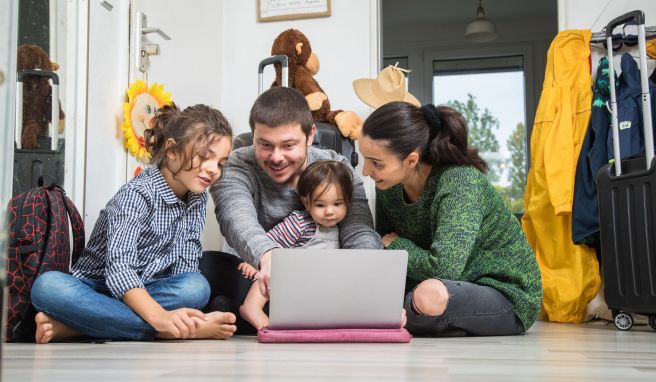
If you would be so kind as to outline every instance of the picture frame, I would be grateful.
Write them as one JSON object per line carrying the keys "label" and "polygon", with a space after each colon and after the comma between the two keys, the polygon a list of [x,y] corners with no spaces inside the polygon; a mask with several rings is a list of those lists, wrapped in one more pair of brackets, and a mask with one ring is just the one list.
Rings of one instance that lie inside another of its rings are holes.
{"label": "picture frame", "polygon": [[331,16],[331,0],[257,0],[257,22],[264,22],[305,19],[327,17]]}

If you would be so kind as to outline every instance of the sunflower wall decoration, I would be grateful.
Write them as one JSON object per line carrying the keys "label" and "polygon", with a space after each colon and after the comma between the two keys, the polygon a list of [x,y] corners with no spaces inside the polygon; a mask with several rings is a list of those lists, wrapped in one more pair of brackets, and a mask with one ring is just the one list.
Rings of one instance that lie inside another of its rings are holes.
{"label": "sunflower wall decoration", "polygon": [[163,91],[163,85],[154,82],[150,87],[143,81],[139,80],[131,84],[127,91],[127,96],[128,100],[123,104],[124,118],[122,128],[124,135],[124,145],[127,150],[139,160],[143,161],[149,159],[151,155],[145,150],[144,131],[151,127],[151,121],[157,109],[172,102],[171,93]]}

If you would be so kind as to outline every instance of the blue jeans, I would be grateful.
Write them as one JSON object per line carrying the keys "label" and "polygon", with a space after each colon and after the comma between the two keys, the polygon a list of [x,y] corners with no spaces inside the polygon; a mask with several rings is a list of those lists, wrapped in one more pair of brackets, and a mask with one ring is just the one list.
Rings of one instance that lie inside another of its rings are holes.
{"label": "blue jeans", "polygon": [[406,329],[416,336],[435,336],[446,337],[471,335],[476,336],[501,336],[522,334],[524,330],[523,325],[514,313],[511,303],[502,293],[491,287],[460,281],[440,279],[448,289],[449,299],[445,310],[441,316],[431,316],[420,314],[414,310],[412,304],[413,290],[406,295],[404,305],[407,316]]}
{"label": "blue jeans", "polygon": [[[56,271],[51,271],[43,274],[36,279],[31,290],[31,302],[39,312],[43,312],[54,319],[86,336],[106,339],[153,340],[157,331],[132,310],[128,305],[112,296],[104,280],[81,279]],[[145,282],[146,292],[166,310],[173,310],[185,307],[197,309],[203,308],[209,300],[210,288],[206,278],[199,273],[189,272]]]}

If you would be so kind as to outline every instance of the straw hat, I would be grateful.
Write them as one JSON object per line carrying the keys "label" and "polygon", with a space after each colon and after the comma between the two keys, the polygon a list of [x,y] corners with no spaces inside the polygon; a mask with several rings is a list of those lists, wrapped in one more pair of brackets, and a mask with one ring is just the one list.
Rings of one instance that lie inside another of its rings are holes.
{"label": "straw hat", "polygon": [[363,102],[373,108],[377,108],[387,103],[395,101],[404,101],[420,107],[420,103],[413,95],[407,92],[404,72],[409,72],[409,70],[398,68],[397,65],[387,67],[380,72],[376,79],[358,79],[353,81],[353,87],[356,94]]}

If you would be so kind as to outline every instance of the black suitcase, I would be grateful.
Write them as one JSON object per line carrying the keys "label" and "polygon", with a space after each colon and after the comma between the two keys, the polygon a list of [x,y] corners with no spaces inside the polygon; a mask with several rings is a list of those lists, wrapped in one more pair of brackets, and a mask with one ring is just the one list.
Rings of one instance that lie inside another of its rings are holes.
{"label": "black suitcase", "polygon": [[[606,28],[607,46],[612,47],[611,35],[614,27],[633,20],[638,24],[641,65],[643,113],[643,123],[645,138],[646,155],[622,160],[619,151],[617,111],[614,82],[610,81],[611,89],[611,107],[615,162],[601,168],[596,177],[599,201],[599,210],[602,266],[605,283],[605,296],[607,304],[612,309],[615,326],[621,330],[629,330],[633,324],[632,313],[648,315],[649,325],[656,331],[656,172],[652,131],[650,95],[647,84],[644,18],[643,11],[633,11],[611,21]],[[609,76],[613,79],[612,49],[609,49]]]}
{"label": "black suitcase", "polygon": [[[354,141],[342,136],[338,128],[334,125],[326,123],[316,123],[316,131],[312,145],[319,148],[333,150],[346,157],[354,168],[358,165],[358,155],[355,149]],[[259,94],[263,93],[263,71],[266,66],[277,63],[281,64],[282,68],[282,82],[286,87],[288,84],[288,57],[280,55],[266,58],[259,63],[258,71],[259,81]],[[233,140],[233,149],[252,145],[252,132],[247,132],[239,135]]]}
{"label": "black suitcase", "polygon": [[[58,94],[59,80],[55,72],[41,70],[18,70],[17,75],[15,143],[16,147],[14,155],[12,197],[39,186],[39,179],[43,179],[43,185],[48,186],[54,183],[60,185],[64,185],[64,174],[65,154],[64,139],[59,137],[58,125],[59,117],[59,98]],[[21,148],[22,127],[23,93],[22,83],[25,76],[37,76],[50,78],[52,82],[52,99],[57,101],[52,101],[51,123],[48,137],[40,136],[38,142],[40,149],[25,149]]]}

